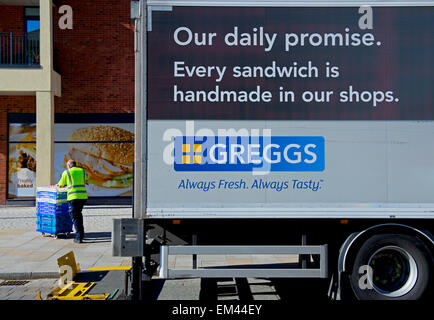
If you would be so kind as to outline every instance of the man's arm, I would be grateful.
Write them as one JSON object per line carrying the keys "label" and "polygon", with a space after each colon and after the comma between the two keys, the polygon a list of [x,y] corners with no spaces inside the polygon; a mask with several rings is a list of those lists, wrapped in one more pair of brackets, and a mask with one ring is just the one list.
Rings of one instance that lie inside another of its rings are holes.
{"label": "man's arm", "polygon": [[61,178],[57,184],[57,186],[62,187],[67,186],[66,174],[67,173],[63,172]]}

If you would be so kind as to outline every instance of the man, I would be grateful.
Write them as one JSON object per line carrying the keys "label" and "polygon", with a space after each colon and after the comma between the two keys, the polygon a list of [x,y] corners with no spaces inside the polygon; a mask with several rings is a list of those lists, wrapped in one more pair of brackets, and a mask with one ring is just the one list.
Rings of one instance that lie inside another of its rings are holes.
{"label": "man", "polygon": [[76,162],[73,160],[68,160],[67,165],[67,170],[64,171],[61,178],[57,184],[60,187],[67,187],[67,200],[69,204],[72,221],[76,232],[74,243],[83,243],[84,231],[82,209],[88,198],[86,190],[86,185],[88,184],[87,177],[85,170],[76,166]]}

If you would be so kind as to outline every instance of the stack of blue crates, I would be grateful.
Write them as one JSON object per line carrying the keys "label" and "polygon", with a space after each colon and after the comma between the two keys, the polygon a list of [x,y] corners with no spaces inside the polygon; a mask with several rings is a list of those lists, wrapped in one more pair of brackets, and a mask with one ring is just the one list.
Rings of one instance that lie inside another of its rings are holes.
{"label": "stack of blue crates", "polygon": [[67,200],[67,193],[65,188],[44,188],[38,187],[37,192],[36,200],[37,206],[37,231],[40,232],[55,235],[68,233],[72,232],[72,222],[69,211],[69,206]]}

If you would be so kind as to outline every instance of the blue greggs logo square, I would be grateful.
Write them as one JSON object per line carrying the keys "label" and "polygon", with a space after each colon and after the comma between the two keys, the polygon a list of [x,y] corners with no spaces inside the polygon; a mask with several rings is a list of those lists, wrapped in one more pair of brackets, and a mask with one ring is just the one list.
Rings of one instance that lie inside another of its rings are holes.
{"label": "blue greggs logo square", "polygon": [[175,137],[174,148],[174,171],[291,171],[325,171],[325,137],[317,136],[214,136],[201,137],[185,136],[183,137]]}

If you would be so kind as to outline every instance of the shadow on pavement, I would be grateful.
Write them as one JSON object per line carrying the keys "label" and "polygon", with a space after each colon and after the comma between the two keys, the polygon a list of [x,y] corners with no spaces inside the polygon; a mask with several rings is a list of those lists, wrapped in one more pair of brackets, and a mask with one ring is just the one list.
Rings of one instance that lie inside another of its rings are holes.
{"label": "shadow on pavement", "polygon": [[90,233],[85,233],[84,242],[85,243],[94,243],[107,242],[111,242],[111,232],[88,232]]}
{"label": "shadow on pavement", "polygon": [[317,302],[330,301],[327,295],[329,283],[330,280],[326,279],[300,279],[280,278],[271,279],[272,284],[276,291],[282,301],[288,301],[292,300],[299,301],[303,300],[306,301],[319,301]]}
{"label": "shadow on pavement", "polygon": [[151,281],[143,283],[143,300],[150,301],[156,301],[160,295],[161,292],[166,281],[165,279],[152,279]]}
{"label": "shadow on pavement", "polygon": [[[261,279],[257,278],[254,283],[249,282],[247,278],[203,278],[201,281],[201,287],[199,300],[204,301],[215,301],[219,300],[232,301],[246,301],[261,300],[261,297],[269,297],[264,300],[269,300],[271,295],[271,297],[277,295],[269,279]],[[255,287],[260,289],[260,291],[256,290]]]}
{"label": "shadow on pavement", "polygon": [[93,282],[95,283],[88,293],[88,294],[92,295],[97,294],[111,294],[111,299],[119,299],[123,293],[125,286],[125,271],[121,270],[110,270],[105,271],[82,271],[75,276],[74,281],[77,282]]}

